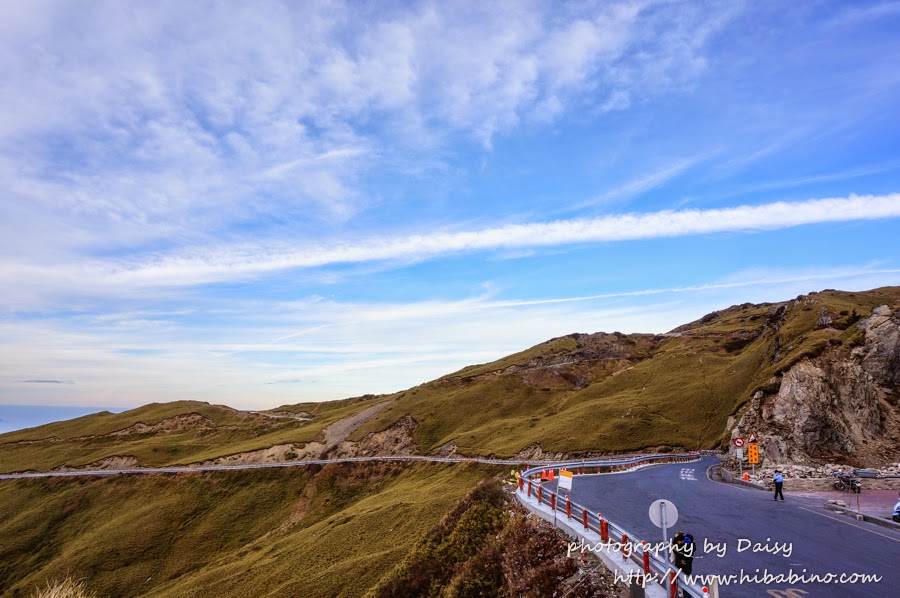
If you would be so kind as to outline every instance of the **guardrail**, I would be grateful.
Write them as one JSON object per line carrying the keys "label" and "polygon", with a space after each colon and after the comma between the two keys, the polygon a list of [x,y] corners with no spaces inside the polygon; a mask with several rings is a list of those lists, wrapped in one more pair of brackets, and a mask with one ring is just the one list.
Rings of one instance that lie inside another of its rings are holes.
{"label": "guardrail", "polygon": [[[611,543],[621,543],[623,561],[630,561],[638,565],[643,575],[648,579],[655,578],[666,590],[668,596],[676,596],[679,589],[686,590],[694,597],[701,598],[710,595],[707,589],[696,584],[688,584],[667,561],[646,548],[654,545],[638,538],[623,527],[603,517],[601,513],[593,513],[586,507],[570,499],[567,494],[544,488],[542,476],[552,471],[555,478],[562,468],[576,475],[591,475],[627,472],[659,464],[696,462],[702,459],[700,453],[689,454],[647,455],[636,457],[562,463],[533,467],[520,473],[516,495],[520,502],[549,507],[557,523],[557,514],[562,513],[569,528],[579,533],[581,539],[596,545],[597,538],[607,546]],[[635,547],[640,546],[642,550],[627,550],[628,546]],[[633,582],[643,586],[644,581],[635,578]]]}

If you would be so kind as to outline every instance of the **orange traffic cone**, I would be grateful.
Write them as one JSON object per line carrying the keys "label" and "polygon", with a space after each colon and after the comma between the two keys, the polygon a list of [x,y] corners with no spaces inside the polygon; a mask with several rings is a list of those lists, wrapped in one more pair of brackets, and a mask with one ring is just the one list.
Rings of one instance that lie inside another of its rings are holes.
{"label": "orange traffic cone", "polygon": [[546,470],[542,470],[541,473],[541,479],[542,481],[546,481],[548,479],[547,476],[547,472]]}

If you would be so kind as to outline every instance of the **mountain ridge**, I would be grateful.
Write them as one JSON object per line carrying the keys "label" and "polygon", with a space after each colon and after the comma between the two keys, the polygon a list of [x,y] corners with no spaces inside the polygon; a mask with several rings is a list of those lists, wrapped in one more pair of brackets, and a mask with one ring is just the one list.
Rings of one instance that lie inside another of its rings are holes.
{"label": "mountain ridge", "polygon": [[[900,345],[900,286],[857,292],[825,290],[774,303],[732,305],[662,334],[574,333],[557,337],[490,363],[473,365],[401,392],[318,403],[298,403],[253,413],[197,402],[153,404],[119,414],[101,414],[0,435],[0,471],[47,470],[56,467],[77,467],[118,456],[128,456],[144,466],[180,465],[205,462],[281,447],[279,459],[419,453],[509,457],[551,453],[572,456],[630,451],[725,448],[739,428],[755,427],[774,448],[764,454],[771,460],[815,461],[841,455],[876,465],[899,458],[895,446],[861,446],[898,420]],[[790,402],[828,395],[818,402],[843,415],[804,419],[807,431],[790,429],[785,420]],[[840,390],[835,371],[854,371],[854,382],[861,390],[852,410],[837,409],[850,387]],[[805,381],[817,380],[817,389],[798,391],[798,375],[805,370]],[[818,440],[807,442],[812,430],[825,426],[846,431],[841,434],[816,433]],[[866,422],[855,422],[856,413],[864,413]]]}

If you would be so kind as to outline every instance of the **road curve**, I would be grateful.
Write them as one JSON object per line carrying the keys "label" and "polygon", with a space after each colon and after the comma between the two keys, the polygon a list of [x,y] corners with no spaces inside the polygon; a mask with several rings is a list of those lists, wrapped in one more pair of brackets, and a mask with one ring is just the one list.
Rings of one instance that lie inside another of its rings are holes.
{"label": "road curve", "polygon": [[[680,515],[672,531],[682,530],[693,534],[699,550],[693,566],[693,574],[751,575],[768,573],[822,574],[874,574],[882,577],[876,583],[824,583],[796,581],[791,583],[755,583],[747,580],[721,589],[722,595],[755,598],[830,598],[834,597],[897,598],[900,585],[900,532],[832,513],[823,508],[822,501],[792,494],[789,480],[785,481],[786,501],[776,503],[769,492],[709,480],[707,470],[719,460],[707,457],[699,463],[660,465],[629,473],[579,476],[574,477],[571,499],[608,518],[643,539],[662,541],[662,533],[649,519],[648,508],[654,500],[665,498],[677,506]],[[711,548],[703,550],[713,544],[726,547],[723,556]],[[556,492],[556,482],[544,486]],[[739,552],[749,542],[750,546]]]}

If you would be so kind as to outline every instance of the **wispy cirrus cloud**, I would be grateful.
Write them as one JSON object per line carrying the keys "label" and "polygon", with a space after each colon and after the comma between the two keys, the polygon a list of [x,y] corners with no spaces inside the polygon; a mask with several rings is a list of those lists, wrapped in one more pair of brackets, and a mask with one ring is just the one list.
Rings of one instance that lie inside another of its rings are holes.
{"label": "wispy cirrus cloud", "polygon": [[[286,302],[251,300],[227,302],[228,310],[215,310],[215,303],[206,305],[206,317],[200,321],[182,313],[109,312],[33,322],[0,322],[0,350],[6,357],[0,368],[7,372],[34,371],[36,364],[60,377],[53,380],[78,380],[78,385],[65,385],[65,392],[76,393],[85,401],[101,399],[108,404],[136,404],[167,397],[222,401],[239,406],[257,406],[400,390],[443,375],[469,364],[490,361],[559,335],[574,332],[610,331],[663,333],[713,310],[737,303],[786,300],[811,288],[834,287],[857,290],[900,279],[900,271],[873,263],[856,266],[805,268],[800,270],[760,268],[736,272],[701,284],[678,287],[640,287],[589,296],[548,295],[519,299],[495,296],[495,291],[459,300],[405,301],[342,301],[311,297],[307,300]],[[11,395],[24,386],[56,388],[55,383],[21,385],[22,377],[0,376],[0,390]]]}
{"label": "wispy cirrus cloud", "polygon": [[254,249],[210,255],[201,259],[173,256],[111,272],[110,276],[136,284],[182,285],[225,280],[294,268],[312,268],[335,264],[393,260],[426,259],[459,252],[530,247],[564,246],[580,243],[598,243],[731,232],[771,230],[814,224],[900,217],[900,193],[881,196],[857,196],[702,210],[667,210],[649,213],[633,213],[590,219],[576,219],[512,225],[468,231],[448,232],[435,231],[398,238],[374,238],[362,243],[344,243],[306,247],[285,251]]}
{"label": "wispy cirrus cloud", "polygon": [[572,209],[578,209],[593,205],[604,205],[616,200],[629,199],[657,188],[663,185],[713,156],[716,152],[710,152],[705,154],[679,159],[649,173],[631,180],[604,192],[588,200],[575,205]]}
{"label": "wispy cirrus cloud", "polygon": [[9,264],[0,266],[0,281],[5,281],[13,291],[6,300],[18,303],[14,289],[24,281],[26,287],[53,292],[62,288],[88,290],[93,294],[142,293],[144,289],[165,289],[250,279],[295,269],[312,269],[337,265],[398,262],[402,264],[467,252],[536,248],[562,247],[585,243],[609,243],[733,232],[769,231],[814,224],[900,218],[900,193],[880,196],[854,196],[714,209],[667,210],[645,213],[628,213],[597,218],[503,225],[498,227],[457,231],[428,231],[404,236],[373,237],[357,242],[336,241],[291,246],[286,244],[225,246],[213,251],[201,248],[186,254],[175,253],[104,262],[88,261],[60,266]]}
{"label": "wispy cirrus cloud", "polygon": [[313,235],[319,223],[342,223],[378,202],[364,183],[367,177],[399,162],[432,165],[452,140],[462,138],[489,148],[494,137],[538,121],[553,120],[574,109],[603,107],[611,97],[641,98],[686,87],[703,69],[704,40],[734,15],[734,8],[682,6],[646,1],[551,7],[542,3],[397,3],[388,10],[362,10],[357,3],[194,3],[105,3],[79,7],[63,2],[5,4],[0,10],[0,59],[6,83],[0,89],[0,171],[6,183],[0,239],[0,250],[26,247],[31,254],[102,252],[234,235],[244,227],[266,235],[273,221],[290,223]]}

